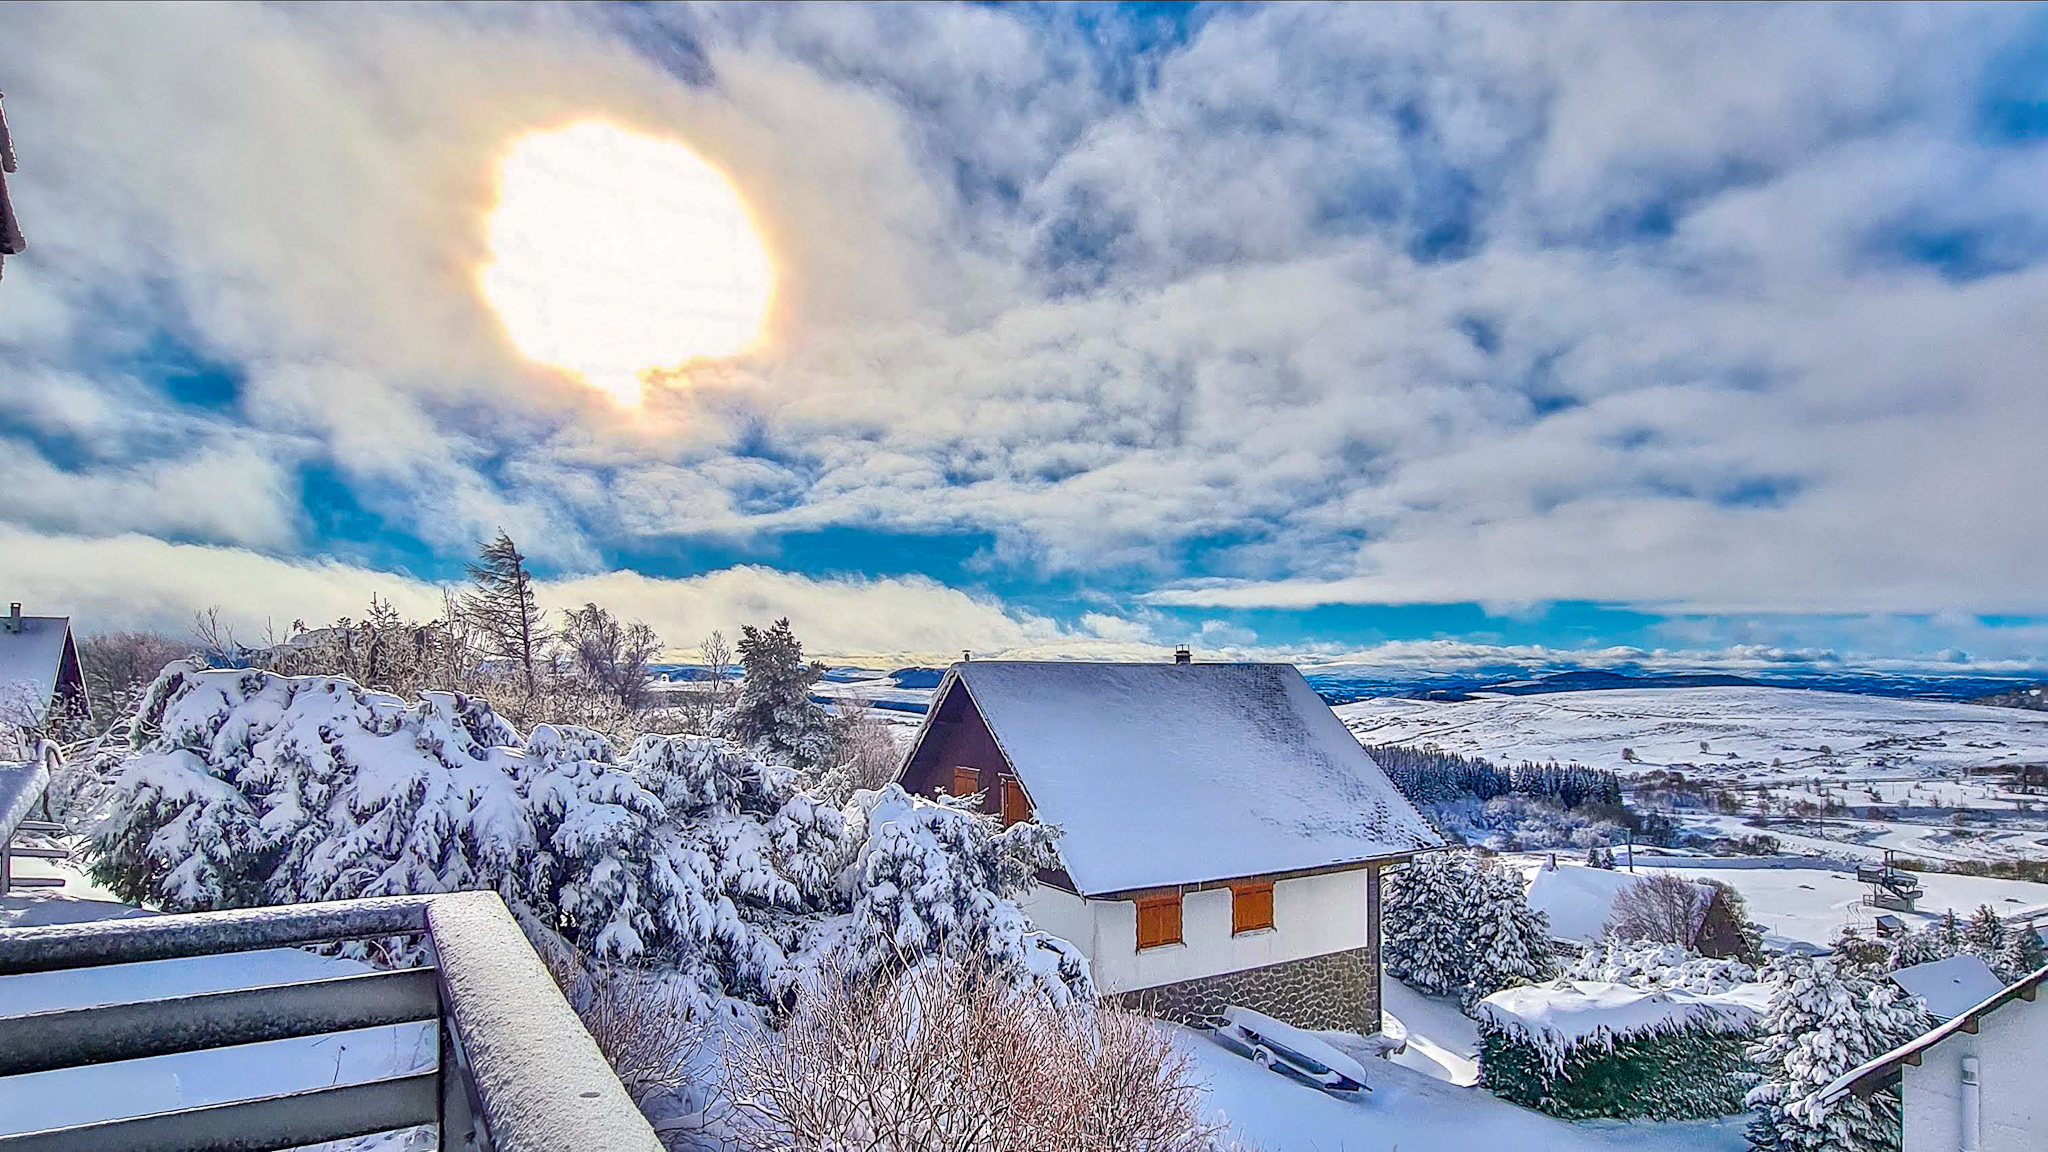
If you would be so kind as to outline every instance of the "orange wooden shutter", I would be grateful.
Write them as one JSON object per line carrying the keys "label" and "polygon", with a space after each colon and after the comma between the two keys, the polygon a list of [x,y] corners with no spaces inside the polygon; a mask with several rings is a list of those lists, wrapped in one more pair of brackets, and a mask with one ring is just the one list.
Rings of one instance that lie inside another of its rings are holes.
{"label": "orange wooden shutter", "polygon": [[959,797],[971,796],[980,790],[979,773],[976,769],[969,767],[955,767],[953,771],[952,795]]}
{"label": "orange wooden shutter", "polygon": [[1007,827],[1026,820],[1030,818],[1029,803],[1016,777],[1004,775],[1001,779],[1002,790],[1001,799],[1002,824]]}
{"label": "orange wooden shutter", "polygon": [[1269,882],[1235,884],[1231,886],[1232,902],[1233,934],[1273,928],[1274,924],[1273,911],[1273,885]]}
{"label": "orange wooden shutter", "polygon": [[1145,897],[1137,901],[1137,948],[1142,949],[1182,942],[1181,898],[1177,895]]}

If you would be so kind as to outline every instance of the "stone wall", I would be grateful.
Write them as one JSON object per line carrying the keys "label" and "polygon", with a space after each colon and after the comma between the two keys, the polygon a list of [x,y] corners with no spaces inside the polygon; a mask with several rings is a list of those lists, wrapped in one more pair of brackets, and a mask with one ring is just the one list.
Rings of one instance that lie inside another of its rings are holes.
{"label": "stone wall", "polygon": [[1234,1003],[1304,1028],[1371,1034],[1380,1027],[1379,982],[1375,949],[1360,948],[1129,992],[1112,997],[1119,1005],[1163,1019],[1189,1024]]}

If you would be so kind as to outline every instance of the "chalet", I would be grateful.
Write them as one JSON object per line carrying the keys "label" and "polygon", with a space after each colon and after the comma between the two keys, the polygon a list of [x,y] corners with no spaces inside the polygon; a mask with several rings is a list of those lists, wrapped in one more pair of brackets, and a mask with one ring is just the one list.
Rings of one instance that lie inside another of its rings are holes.
{"label": "chalet", "polygon": [[[1626,891],[1653,873],[1636,873],[1554,862],[1538,871],[1531,881],[1527,896],[1530,907],[1545,914],[1554,940],[1575,954],[1606,937],[1615,918],[1615,903]],[[1723,958],[1741,955],[1744,949],[1741,926],[1724,892],[1714,884],[1699,880],[1692,914],[1694,926],[1686,945],[1705,956]]]}
{"label": "chalet", "polygon": [[1060,869],[1042,873],[1022,904],[1035,922],[1088,954],[1100,992],[1166,1018],[1188,1020],[1237,1004],[1308,1027],[1373,1032],[1380,1026],[1379,931],[1381,870],[1445,844],[1291,664],[1192,663],[1183,651],[1175,663],[970,661],[954,664],[943,676],[901,773],[903,785],[916,794],[970,796],[1007,824],[1031,818],[1059,828]]}
{"label": "chalet", "polygon": [[2040,987],[2048,976],[2046,966],[1965,1009],[1927,1033],[1848,1072],[1820,1092],[1816,1100],[1823,1109],[1850,1094],[1866,1097],[1896,1087],[1902,1116],[1900,1152],[2018,1152],[2041,1149],[2043,1133],[2048,1131],[2048,1095],[2040,1090],[2041,1069],[2048,1060],[2048,1009],[2039,1002]]}
{"label": "chalet", "polygon": [[13,603],[0,623],[0,723],[40,724],[52,715],[66,712],[83,713],[87,703],[81,668],[68,617],[24,616],[21,603]]}

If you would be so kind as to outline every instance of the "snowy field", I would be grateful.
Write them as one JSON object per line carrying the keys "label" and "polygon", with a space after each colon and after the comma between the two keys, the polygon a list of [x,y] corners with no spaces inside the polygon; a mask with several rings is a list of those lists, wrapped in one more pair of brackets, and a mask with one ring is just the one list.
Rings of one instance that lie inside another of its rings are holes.
{"label": "snowy field", "polygon": [[[1782,861],[1771,867],[1696,867],[1637,864],[1636,875],[1667,871],[1695,879],[1712,879],[1734,886],[1748,903],[1750,916],[1765,927],[1765,943],[1772,948],[1826,949],[1845,925],[1855,925],[1867,936],[1874,935],[1875,916],[1890,910],[1862,905],[1867,886],[1857,882],[1852,872],[1801,862]],[[2008,918],[2048,905],[2048,884],[1939,873],[1916,873],[1926,891],[1913,913],[1891,911],[1916,929],[1933,923],[1949,908],[1965,919],[1980,905],[1988,904]],[[1504,856],[1531,876],[1548,861],[1548,854],[1532,853]],[[1566,859],[1563,867],[1578,867]]]}
{"label": "snowy field", "polygon": [[[1671,766],[1693,775],[1756,782],[1838,774],[1858,779],[1907,779],[1972,769],[2048,762],[2048,714],[2017,709],[1770,687],[1597,690],[1534,696],[1492,696],[1457,702],[1375,699],[1337,706],[1337,713],[1364,743],[1434,744],[1447,751],[1508,762],[1557,760],[1630,773]],[[1623,760],[1623,749],[1633,749],[1636,763]]]}

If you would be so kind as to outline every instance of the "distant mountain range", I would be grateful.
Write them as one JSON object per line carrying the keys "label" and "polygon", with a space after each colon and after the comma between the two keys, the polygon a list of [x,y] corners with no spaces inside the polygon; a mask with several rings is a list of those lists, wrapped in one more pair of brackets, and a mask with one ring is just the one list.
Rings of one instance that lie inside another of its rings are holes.
{"label": "distant mountain range", "polygon": [[[1524,695],[1603,690],[1746,686],[1799,688],[1901,698],[2048,707],[2048,692],[2030,680],[1967,675],[1777,670],[1747,676],[1715,672],[1664,673],[1639,670],[1548,669],[1501,666],[1464,673],[1407,673],[1363,666],[1307,667],[1302,670],[1310,683],[1332,706],[1364,699],[1388,697],[1445,701],[1465,701],[1477,694]],[[945,669],[920,665],[886,670],[841,665],[826,672],[825,684],[858,684],[882,692],[862,691],[879,707],[923,711],[922,695],[937,686]],[[838,695],[823,684],[821,696]]]}

